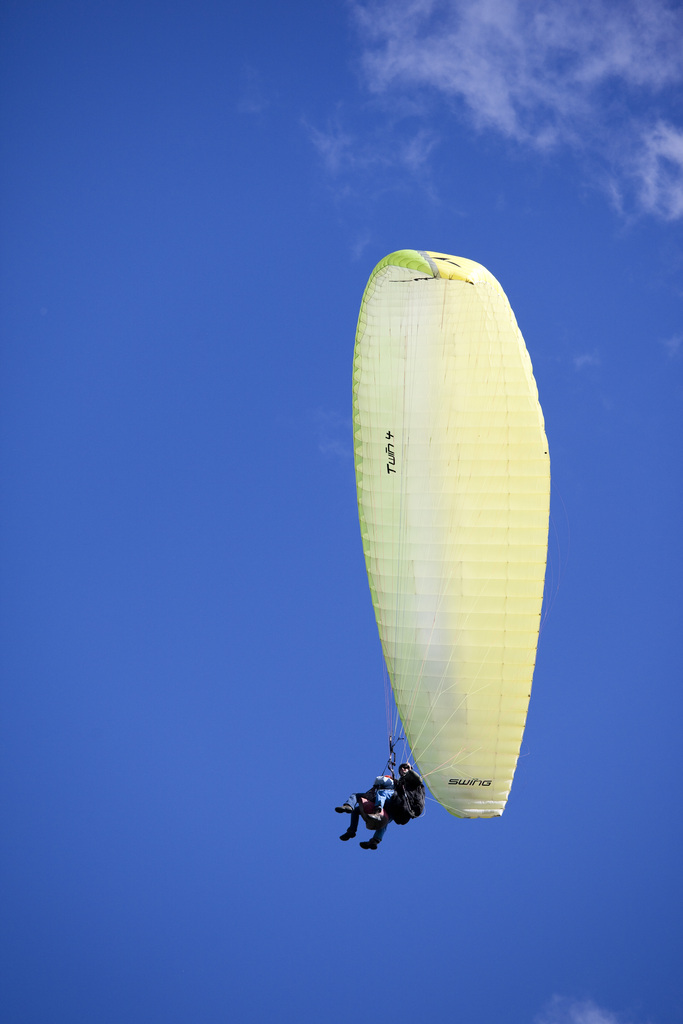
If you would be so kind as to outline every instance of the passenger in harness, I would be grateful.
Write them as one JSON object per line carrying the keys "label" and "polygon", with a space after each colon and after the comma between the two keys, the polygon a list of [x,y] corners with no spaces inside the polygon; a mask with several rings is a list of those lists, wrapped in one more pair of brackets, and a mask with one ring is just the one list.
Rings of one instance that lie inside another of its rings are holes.
{"label": "passenger in harness", "polygon": [[376,850],[383,838],[389,823],[393,820],[399,824],[406,824],[411,818],[420,816],[424,812],[425,793],[424,786],[419,776],[407,762],[399,765],[399,777],[396,781],[392,775],[385,775],[377,777],[370,790],[365,793],[353,793],[344,804],[335,808],[338,813],[351,813],[349,828],[339,837],[343,842],[355,838],[360,817],[362,816],[368,829],[374,831],[374,835],[370,840],[359,843],[363,849]]}

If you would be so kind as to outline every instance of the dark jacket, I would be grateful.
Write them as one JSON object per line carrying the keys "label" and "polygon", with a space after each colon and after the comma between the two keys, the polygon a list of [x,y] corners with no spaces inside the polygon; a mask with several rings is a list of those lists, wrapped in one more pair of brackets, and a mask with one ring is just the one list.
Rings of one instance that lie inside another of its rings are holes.
{"label": "dark jacket", "polygon": [[411,819],[419,817],[424,811],[425,803],[425,788],[418,774],[411,769],[395,782],[395,792],[385,805],[387,811],[392,820],[398,824],[407,824]]}

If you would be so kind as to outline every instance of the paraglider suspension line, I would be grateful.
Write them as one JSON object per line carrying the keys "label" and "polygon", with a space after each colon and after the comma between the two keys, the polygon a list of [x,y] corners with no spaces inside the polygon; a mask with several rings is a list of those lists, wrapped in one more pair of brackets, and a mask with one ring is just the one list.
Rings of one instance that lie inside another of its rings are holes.
{"label": "paraglider suspension line", "polygon": [[394,737],[389,734],[389,757],[387,763],[386,770],[390,772],[395,779],[396,756],[395,749],[395,744],[401,740],[405,740],[405,737]]}

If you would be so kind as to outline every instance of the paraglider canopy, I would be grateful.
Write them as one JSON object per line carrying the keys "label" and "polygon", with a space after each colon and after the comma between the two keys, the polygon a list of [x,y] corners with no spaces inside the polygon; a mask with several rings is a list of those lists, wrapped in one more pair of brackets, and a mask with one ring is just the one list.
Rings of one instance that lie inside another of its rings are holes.
{"label": "paraglider canopy", "polygon": [[360,308],[353,367],[354,449],[360,526],[373,605],[395,700],[411,750],[432,793],[453,815],[490,818],[502,814],[509,793],[525,724],[538,639],[547,547],[550,483],[548,446],[530,359],[509,303],[498,281],[480,263],[432,251],[401,250],[380,261],[370,276]]}

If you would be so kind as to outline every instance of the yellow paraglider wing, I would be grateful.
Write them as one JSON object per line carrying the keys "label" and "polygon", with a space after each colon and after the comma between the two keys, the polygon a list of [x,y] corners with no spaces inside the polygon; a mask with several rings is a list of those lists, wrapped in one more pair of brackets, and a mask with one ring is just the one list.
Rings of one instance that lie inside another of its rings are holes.
{"label": "yellow paraglider wing", "polygon": [[453,814],[469,818],[501,815],[511,787],[525,724],[538,640],[547,548],[550,479],[548,446],[530,359],[509,303],[496,279],[481,265],[459,257],[426,251],[402,250],[383,259],[371,274],[361,305],[354,356],[354,447],[360,524],[372,600],[395,700],[412,752],[433,795]]}

